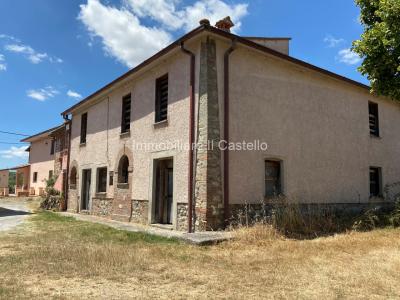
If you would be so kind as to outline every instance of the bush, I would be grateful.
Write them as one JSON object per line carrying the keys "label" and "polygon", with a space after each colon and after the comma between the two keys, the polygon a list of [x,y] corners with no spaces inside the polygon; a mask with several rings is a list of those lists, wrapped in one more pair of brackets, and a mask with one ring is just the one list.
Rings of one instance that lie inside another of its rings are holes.
{"label": "bush", "polygon": [[389,226],[398,227],[400,226],[400,197],[395,203],[394,209],[388,211],[383,209],[380,207],[376,207],[368,210],[363,214],[356,219],[353,224],[352,229],[358,231],[367,231],[372,230],[376,228],[381,228]]}
{"label": "bush", "polygon": [[41,202],[40,204],[40,208],[48,210],[59,210],[62,204],[63,200],[63,195],[58,191],[54,188],[55,181],[55,177],[52,177],[47,180],[46,179],[45,197],[43,197]]}

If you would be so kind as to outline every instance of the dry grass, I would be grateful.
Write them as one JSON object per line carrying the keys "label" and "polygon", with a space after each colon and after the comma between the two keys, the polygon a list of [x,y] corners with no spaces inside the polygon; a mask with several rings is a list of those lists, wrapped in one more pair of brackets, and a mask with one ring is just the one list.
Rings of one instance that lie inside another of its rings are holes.
{"label": "dry grass", "polygon": [[77,221],[50,213],[39,213],[33,217],[30,225],[13,234],[3,234],[0,238],[0,298],[52,298],[59,299],[82,298],[109,298],[116,299],[137,298],[170,299],[211,298],[215,299],[272,298],[396,298],[400,298],[400,229],[386,229],[363,233],[350,233],[310,240],[292,240],[281,237],[272,227],[262,226],[238,230],[236,240],[215,246],[205,247],[190,246],[171,240],[140,234],[119,231],[100,225]]}

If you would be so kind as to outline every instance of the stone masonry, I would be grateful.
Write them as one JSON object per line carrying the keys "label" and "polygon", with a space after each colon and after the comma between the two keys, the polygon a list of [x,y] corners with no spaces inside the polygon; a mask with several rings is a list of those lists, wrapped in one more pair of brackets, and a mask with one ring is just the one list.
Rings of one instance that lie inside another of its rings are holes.
{"label": "stone masonry", "polygon": [[92,209],[91,214],[96,216],[105,217],[109,218],[111,216],[111,212],[113,199],[111,198],[92,197]]}
{"label": "stone masonry", "polygon": [[[216,230],[222,228],[224,222],[223,218],[224,212],[221,177],[221,152],[218,146],[220,139],[220,128],[216,58],[216,45],[214,40],[207,38],[207,42],[202,42],[201,47],[200,61],[199,110],[197,141],[199,147],[197,151],[197,156],[195,170],[195,230],[199,231],[212,230]],[[207,147],[211,145],[214,147]]]}
{"label": "stone masonry", "polygon": [[132,200],[132,211],[131,222],[135,223],[148,224],[148,200]]}

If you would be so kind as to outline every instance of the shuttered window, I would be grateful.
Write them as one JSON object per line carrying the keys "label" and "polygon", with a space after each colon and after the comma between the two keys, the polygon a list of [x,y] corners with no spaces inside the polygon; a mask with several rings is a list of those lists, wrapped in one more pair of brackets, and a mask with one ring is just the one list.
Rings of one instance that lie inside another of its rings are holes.
{"label": "shuttered window", "polygon": [[167,120],[168,106],[168,74],[161,77],[156,80],[156,106],[155,113],[156,117],[155,121],[157,122],[161,122],[162,121]]}
{"label": "shuttered window", "polygon": [[81,117],[81,131],[80,142],[81,144],[85,144],[86,143],[87,131],[87,113],[83,113]]}
{"label": "shuttered window", "polygon": [[265,196],[268,197],[275,197],[280,195],[281,193],[281,165],[280,161],[266,160],[265,163]]}
{"label": "shuttered window", "polygon": [[380,196],[381,192],[381,169],[377,167],[370,167],[369,171],[370,179],[370,197],[376,197]]}
{"label": "shuttered window", "polygon": [[107,182],[107,167],[97,168],[97,192],[100,193],[104,193],[106,192]]}
{"label": "shuttered window", "polygon": [[369,123],[370,135],[376,136],[379,137],[379,125],[378,108],[378,104],[371,102],[369,102]]}
{"label": "shuttered window", "polygon": [[125,96],[122,101],[122,108],[121,127],[121,133],[124,133],[129,131],[130,130],[130,126],[131,106],[131,96],[130,94],[126,96]]}

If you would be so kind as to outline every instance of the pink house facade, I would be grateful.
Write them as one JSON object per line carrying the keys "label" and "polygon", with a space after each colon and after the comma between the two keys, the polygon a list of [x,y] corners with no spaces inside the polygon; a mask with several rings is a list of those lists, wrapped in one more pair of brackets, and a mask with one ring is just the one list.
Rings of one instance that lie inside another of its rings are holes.
{"label": "pink house facade", "polygon": [[[374,203],[390,202],[400,191],[395,191],[400,178],[400,146],[398,136],[400,129],[400,106],[389,99],[374,96],[369,93],[369,87],[289,56],[289,38],[241,37],[230,33],[231,21],[225,18],[214,27],[206,20],[201,20],[201,25],[152,57],[62,113],[71,127],[69,144],[67,209],[72,212],[87,213],[121,221],[151,224],[171,229],[190,231],[216,230],[224,228],[240,209],[250,205],[256,215],[260,206],[279,196],[298,203],[321,204],[347,208]],[[256,148],[260,143],[268,147]]]}

